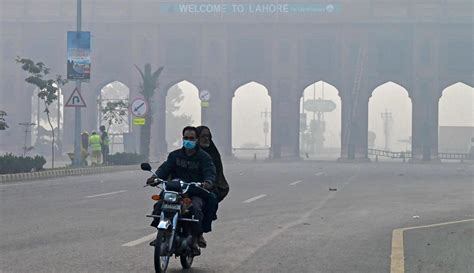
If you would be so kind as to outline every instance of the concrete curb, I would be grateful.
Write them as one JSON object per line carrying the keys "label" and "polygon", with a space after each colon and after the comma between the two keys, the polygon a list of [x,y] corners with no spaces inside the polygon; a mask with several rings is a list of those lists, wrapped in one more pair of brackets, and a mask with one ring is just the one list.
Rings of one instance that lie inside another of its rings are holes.
{"label": "concrete curb", "polygon": [[77,168],[69,168],[53,170],[46,170],[38,172],[24,173],[10,174],[0,175],[0,183],[5,183],[19,181],[36,180],[52,178],[68,176],[73,176],[94,174],[112,172],[124,171],[135,170],[139,171],[140,167],[136,165],[128,165],[126,166],[109,166],[99,167]]}

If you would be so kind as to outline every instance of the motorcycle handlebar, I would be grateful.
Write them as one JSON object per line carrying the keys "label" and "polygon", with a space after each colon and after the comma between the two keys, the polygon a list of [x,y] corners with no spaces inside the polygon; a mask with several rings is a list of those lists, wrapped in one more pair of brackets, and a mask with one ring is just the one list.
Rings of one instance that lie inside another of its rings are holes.
{"label": "motorcycle handlebar", "polygon": [[[188,186],[193,185],[198,187],[203,188],[202,185],[204,183],[200,182],[188,182],[180,181],[180,183],[184,186]],[[143,187],[152,186],[159,186],[157,185],[162,184],[164,183],[169,181],[167,181],[159,178],[155,178],[155,180],[154,180],[156,185],[147,184]]]}

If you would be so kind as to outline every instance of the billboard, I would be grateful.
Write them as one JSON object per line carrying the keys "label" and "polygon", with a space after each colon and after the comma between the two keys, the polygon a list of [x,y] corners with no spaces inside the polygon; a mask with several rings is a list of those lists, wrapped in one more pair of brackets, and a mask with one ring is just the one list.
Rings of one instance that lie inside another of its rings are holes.
{"label": "billboard", "polygon": [[89,80],[90,78],[91,67],[90,48],[90,32],[86,31],[82,31],[78,32],[74,31],[68,31],[67,36],[67,78],[70,80]]}

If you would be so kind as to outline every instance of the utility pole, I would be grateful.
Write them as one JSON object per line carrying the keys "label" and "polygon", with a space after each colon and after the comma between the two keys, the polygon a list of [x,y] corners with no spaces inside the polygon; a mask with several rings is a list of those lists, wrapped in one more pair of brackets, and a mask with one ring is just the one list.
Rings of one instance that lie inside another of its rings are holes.
{"label": "utility pole", "polygon": [[[75,107],[75,119],[74,142],[74,166],[79,167],[81,164],[81,142],[80,138],[81,130],[81,107]],[[77,32],[78,34],[81,30],[82,24],[82,0],[77,0]],[[81,90],[81,80],[76,80],[76,87],[80,94]]]}
{"label": "utility pole", "polygon": [[381,113],[381,116],[383,120],[384,124],[384,131],[385,143],[385,147],[384,149],[388,151],[390,150],[390,146],[391,134],[392,129],[393,121],[392,113],[386,110],[384,113]]}
{"label": "utility pole", "polygon": [[266,108],[264,112],[261,112],[261,116],[264,117],[264,128],[263,128],[265,136],[265,147],[268,147],[268,143],[267,141],[269,130],[268,116],[269,117],[271,117],[271,112],[268,112]]}
{"label": "utility pole", "polygon": [[62,141],[60,124],[61,120],[61,90],[58,85],[58,95],[57,114],[57,119],[58,137],[58,143],[57,141],[58,147],[59,155],[62,156]]}
{"label": "utility pole", "polygon": [[27,147],[27,136],[30,131],[30,127],[36,125],[36,123],[24,122],[22,123],[20,123],[18,124],[25,127],[25,130],[24,142],[23,151],[23,157],[25,157],[29,149],[30,151],[30,147]]}

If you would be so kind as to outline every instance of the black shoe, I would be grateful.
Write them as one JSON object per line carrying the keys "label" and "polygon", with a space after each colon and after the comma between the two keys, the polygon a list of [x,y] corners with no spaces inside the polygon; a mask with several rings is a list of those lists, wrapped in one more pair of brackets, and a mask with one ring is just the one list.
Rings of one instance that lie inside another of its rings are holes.
{"label": "black shoe", "polygon": [[198,246],[201,248],[205,248],[207,247],[207,243],[202,234],[198,239]]}
{"label": "black shoe", "polygon": [[156,239],[152,241],[148,244],[151,246],[155,246]]}
{"label": "black shoe", "polygon": [[201,251],[199,247],[198,239],[194,237],[193,236],[193,241],[190,248],[191,248],[191,253],[192,251],[193,256],[197,256],[201,254]]}

